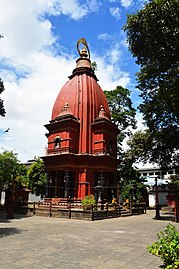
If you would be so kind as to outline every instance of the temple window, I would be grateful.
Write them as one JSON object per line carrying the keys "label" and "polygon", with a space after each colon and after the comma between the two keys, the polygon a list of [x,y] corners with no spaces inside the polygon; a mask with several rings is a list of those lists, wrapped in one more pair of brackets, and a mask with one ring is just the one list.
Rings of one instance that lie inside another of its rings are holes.
{"label": "temple window", "polygon": [[58,135],[54,140],[54,148],[60,148],[61,139]]}

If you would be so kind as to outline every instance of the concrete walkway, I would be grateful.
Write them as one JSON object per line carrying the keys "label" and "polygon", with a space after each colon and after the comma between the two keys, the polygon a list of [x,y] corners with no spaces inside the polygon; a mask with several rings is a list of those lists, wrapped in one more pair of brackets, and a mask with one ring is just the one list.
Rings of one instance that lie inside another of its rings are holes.
{"label": "concrete walkway", "polygon": [[[115,219],[102,220],[93,222],[87,221],[50,218],[46,217],[26,217],[18,216],[13,220],[0,219],[0,268],[5,269],[44,269],[48,268],[53,269],[93,269],[91,268],[100,269],[156,269],[163,264],[160,259],[148,253],[147,246],[155,241],[157,232],[165,227],[169,222],[168,215],[162,215],[163,220],[154,220],[155,211],[147,211],[147,214]],[[179,223],[173,223],[179,230]]]}

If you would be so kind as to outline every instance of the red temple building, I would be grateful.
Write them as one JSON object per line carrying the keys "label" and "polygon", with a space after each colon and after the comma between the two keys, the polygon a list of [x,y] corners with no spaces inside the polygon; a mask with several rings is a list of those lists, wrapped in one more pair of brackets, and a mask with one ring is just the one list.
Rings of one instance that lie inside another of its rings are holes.
{"label": "red temple building", "polygon": [[[116,177],[119,160],[117,160],[117,135],[119,132],[116,126],[112,123],[108,104],[105,96],[101,88],[97,82],[98,80],[91,65],[89,49],[85,39],[80,39],[77,44],[77,48],[80,56],[76,62],[76,67],[73,71],[69,79],[60,91],[57,97],[52,110],[51,120],[45,126],[48,131],[46,135],[48,139],[48,145],[46,155],[42,157],[46,168],[48,181],[47,186],[47,197],[53,197],[77,199],[82,199],[87,195],[91,194],[95,195],[96,199],[104,199],[108,201],[117,196],[117,182]],[[81,51],[79,47],[82,43],[84,46]]]}

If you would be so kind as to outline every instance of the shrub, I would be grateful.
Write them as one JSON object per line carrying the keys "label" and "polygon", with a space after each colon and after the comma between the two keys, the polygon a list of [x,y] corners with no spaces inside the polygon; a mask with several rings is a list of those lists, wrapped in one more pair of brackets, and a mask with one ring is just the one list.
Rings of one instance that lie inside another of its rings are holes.
{"label": "shrub", "polygon": [[82,205],[86,207],[90,206],[91,208],[91,205],[95,205],[95,199],[93,195],[87,195],[82,201]]}
{"label": "shrub", "polygon": [[148,245],[148,251],[154,255],[159,256],[163,262],[165,266],[166,269],[179,269],[179,231],[177,231],[174,225],[170,224],[168,224],[164,230],[160,231],[157,235],[158,240],[150,245],[149,247]]}

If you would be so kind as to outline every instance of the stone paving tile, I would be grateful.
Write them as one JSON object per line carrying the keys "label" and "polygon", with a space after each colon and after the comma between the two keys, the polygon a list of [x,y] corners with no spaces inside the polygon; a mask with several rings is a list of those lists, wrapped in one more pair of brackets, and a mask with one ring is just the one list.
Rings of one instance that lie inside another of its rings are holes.
{"label": "stone paving tile", "polygon": [[[4,218],[0,224],[0,268],[7,269],[72,269],[149,269],[159,269],[162,264],[159,258],[151,255],[147,250],[147,246],[156,240],[156,233],[165,227],[172,220],[167,220],[165,215],[165,220],[158,221],[153,219],[155,212],[149,210],[147,214],[123,218],[104,220],[91,222],[89,221],[47,218],[49,217],[28,217],[16,216],[17,218],[13,220],[7,221]],[[179,223],[173,223],[178,230],[179,228]]]}

